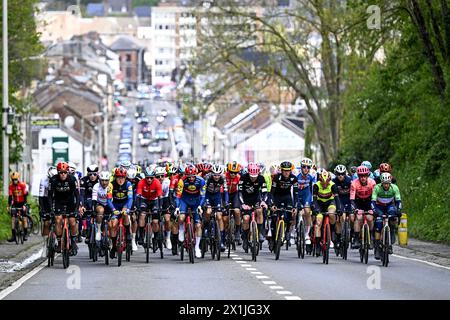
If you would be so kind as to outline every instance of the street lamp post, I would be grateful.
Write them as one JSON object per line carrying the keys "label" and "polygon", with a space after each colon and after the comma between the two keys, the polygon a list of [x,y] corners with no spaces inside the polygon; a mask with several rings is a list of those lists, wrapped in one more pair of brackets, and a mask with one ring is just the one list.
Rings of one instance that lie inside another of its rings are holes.
{"label": "street lamp post", "polygon": [[85,125],[84,123],[86,118],[93,117],[102,116],[103,114],[103,112],[96,112],[98,113],[89,114],[81,117],[81,126],[82,144],[82,169],[84,172],[85,164]]}
{"label": "street lamp post", "polygon": [[9,141],[7,133],[8,119],[9,100],[8,93],[9,95],[8,78],[8,18],[7,20],[8,11],[7,9],[8,5],[7,0],[3,0],[3,67],[3,114],[2,122],[3,126],[2,135],[3,151],[2,149],[3,157],[3,195],[8,196],[9,190],[8,191],[9,181]]}

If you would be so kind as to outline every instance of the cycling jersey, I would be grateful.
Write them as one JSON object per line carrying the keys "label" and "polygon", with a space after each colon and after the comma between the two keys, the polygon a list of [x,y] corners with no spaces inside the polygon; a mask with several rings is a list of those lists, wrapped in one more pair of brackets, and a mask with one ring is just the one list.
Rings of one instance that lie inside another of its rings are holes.
{"label": "cycling jersey", "polygon": [[259,174],[255,181],[251,181],[250,175],[248,173],[241,176],[238,187],[239,193],[239,197],[242,204],[251,204],[253,205],[260,201],[267,201],[267,186],[264,177]]}
{"label": "cycling jersey", "polygon": [[48,199],[48,195],[49,179],[47,175],[40,180],[39,191],[39,204],[40,212],[41,214],[45,213],[49,213],[51,211],[49,206]]}
{"label": "cycling jersey", "polygon": [[390,204],[394,204],[400,202],[401,198],[398,186],[392,183],[387,191],[383,188],[382,184],[377,184],[374,188],[372,195],[371,200],[375,202],[377,206],[386,206]]}
{"label": "cycling jersey", "polygon": [[335,184],[337,187],[340,200],[343,207],[345,211],[345,209],[349,210],[350,202],[350,192],[352,180],[349,176],[345,176],[344,180],[340,181],[337,177],[332,180]]}
{"label": "cycling jersey", "polygon": [[316,210],[320,210],[322,212],[326,210],[330,206],[334,206],[335,204],[337,210],[340,211],[341,207],[340,201],[338,195],[338,190],[336,185],[331,181],[329,182],[327,187],[324,188],[321,181],[317,181],[313,186],[313,199]]}
{"label": "cycling jersey", "polygon": [[206,181],[202,178],[197,176],[194,181],[195,182],[190,182],[187,176],[179,180],[178,184],[177,199],[182,199],[187,201],[200,199],[200,205],[203,205],[204,203],[206,191]]}
{"label": "cycling jersey", "polygon": [[68,173],[66,180],[61,180],[58,175],[51,178],[49,184],[48,196],[50,205],[50,207],[56,211],[61,211],[65,206],[69,214],[72,213],[78,208],[79,200],[79,192],[77,186],[76,178]]}
{"label": "cycling jersey", "polygon": [[170,180],[170,183],[169,190],[170,188],[169,197],[171,207],[176,205],[176,200],[175,200],[177,192],[179,179],[181,179],[181,174],[175,174],[177,175],[173,175]]}
{"label": "cycling jersey", "polygon": [[367,183],[364,187],[361,183],[359,179],[352,181],[351,185],[350,194],[350,200],[361,199],[370,199],[372,195],[373,189],[376,185],[374,180],[370,178],[369,177]]}
{"label": "cycling jersey", "polygon": [[19,182],[16,184],[10,184],[9,187],[9,201],[10,205],[16,204],[19,203],[21,204],[26,203],[26,198],[28,194],[27,185],[23,182]]}
{"label": "cycling jersey", "polygon": [[137,192],[137,199],[140,198],[147,200],[156,200],[160,197],[162,196],[162,187],[160,182],[158,179],[154,178],[150,185],[147,183],[146,179],[141,180],[138,184],[136,194]]}
{"label": "cycling jersey", "polygon": [[301,171],[297,176],[299,193],[298,191],[298,203],[299,207],[300,205],[304,207],[310,207],[310,206],[312,202],[312,193],[313,185],[316,181],[316,176],[308,172],[305,176]]}
{"label": "cycling jersey", "polygon": [[98,183],[94,185],[92,192],[92,197],[94,209],[99,204],[103,206],[103,207],[107,207],[111,209],[112,211],[114,207],[112,203],[112,186],[110,182],[107,187],[103,188],[100,183]]}
{"label": "cycling jersey", "polygon": [[224,195],[225,204],[229,202],[228,187],[224,176],[221,176],[218,181],[214,181],[213,175],[210,175],[205,184],[206,192],[206,201],[212,206],[221,206],[222,202],[222,195]]}
{"label": "cycling jersey", "polygon": [[291,173],[286,179],[281,173],[276,175],[272,180],[272,185],[271,192],[272,196],[275,206],[279,206],[282,201],[285,205],[297,207],[298,183],[298,181],[296,176]]}
{"label": "cycling jersey", "polygon": [[225,175],[228,191],[229,194],[233,194],[237,192],[238,192],[238,188],[240,177],[239,173],[238,175],[237,173],[233,179],[232,180],[230,173],[228,172],[227,171]]}
{"label": "cycling jersey", "polygon": [[129,181],[125,181],[124,184],[120,185],[115,180],[112,184],[112,198],[113,206],[118,210],[122,210],[124,207],[128,209],[131,209],[133,201],[133,191],[131,183]]}
{"label": "cycling jersey", "polygon": [[94,181],[90,180],[89,176],[84,176],[80,181],[80,201],[82,205],[86,205],[86,202],[92,199],[92,192],[94,185],[98,182],[99,182],[98,178]]}

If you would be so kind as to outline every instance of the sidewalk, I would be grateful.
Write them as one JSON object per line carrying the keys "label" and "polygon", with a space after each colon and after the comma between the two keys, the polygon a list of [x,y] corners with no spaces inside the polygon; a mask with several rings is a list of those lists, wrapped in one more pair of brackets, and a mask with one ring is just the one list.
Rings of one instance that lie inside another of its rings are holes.
{"label": "sidewalk", "polygon": [[423,241],[410,238],[408,240],[408,245],[405,247],[400,247],[398,244],[394,245],[394,254],[405,256],[409,258],[413,258],[423,260],[445,266],[450,267],[450,246],[448,245],[430,242]]}

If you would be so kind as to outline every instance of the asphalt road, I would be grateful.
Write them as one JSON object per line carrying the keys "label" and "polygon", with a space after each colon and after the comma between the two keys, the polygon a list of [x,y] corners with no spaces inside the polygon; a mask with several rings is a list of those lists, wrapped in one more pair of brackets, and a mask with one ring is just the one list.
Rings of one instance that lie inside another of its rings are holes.
{"label": "asphalt road", "polygon": [[331,254],[328,266],[321,263],[323,259],[307,256],[302,260],[298,259],[293,246],[288,251],[282,250],[280,260],[275,261],[274,255],[269,252],[265,244],[256,262],[251,262],[251,256],[239,248],[230,259],[225,256],[219,261],[212,261],[211,256],[207,254],[204,259],[196,259],[194,264],[179,259],[166,249],[164,259],[159,259],[159,253],[151,254],[150,263],[145,264],[145,254],[142,247],[131,256],[131,261],[119,267],[115,258],[108,267],[101,260],[95,263],[89,260],[87,248],[83,243],[77,256],[71,258],[71,268],[63,270],[61,257],[56,258],[53,268],[44,267],[4,299],[107,299],[152,299],[175,300],[181,299],[208,300],[248,299],[252,300],[345,299],[379,300],[412,299],[450,299],[450,270],[392,256],[390,266],[386,269],[370,255],[368,266],[359,262],[359,256],[356,250],[351,251],[347,262]]}

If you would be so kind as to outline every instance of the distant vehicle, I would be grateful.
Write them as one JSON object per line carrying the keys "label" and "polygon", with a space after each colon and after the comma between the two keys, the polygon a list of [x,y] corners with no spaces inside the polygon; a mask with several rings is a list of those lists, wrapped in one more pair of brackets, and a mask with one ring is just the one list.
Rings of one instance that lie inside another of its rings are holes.
{"label": "distant vehicle", "polygon": [[168,140],[169,138],[168,130],[164,129],[158,129],[160,130],[156,131],[155,135],[155,139],[158,140]]}
{"label": "distant vehicle", "polygon": [[144,125],[142,125],[140,132],[143,133],[150,132],[151,134],[151,130],[150,127],[146,124]]}
{"label": "distant vehicle", "polygon": [[175,129],[176,128],[183,128],[183,122],[181,118],[179,117],[174,117],[173,120]]}
{"label": "distant vehicle", "polygon": [[160,153],[162,152],[162,148],[160,144],[157,142],[152,142],[150,146],[148,146],[148,152],[151,153]]}
{"label": "distant vehicle", "polygon": [[151,140],[150,136],[146,137],[144,135],[144,137],[140,139],[140,145],[143,147],[148,146],[150,144]]}
{"label": "distant vehicle", "polygon": [[136,106],[135,118],[137,118],[145,115],[144,108],[145,107],[141,104],[140,104]]}
{"label": "distant vehicle", "polygon": [[143,93],[149,93],[150,91],[150,89],[148,85],[144,83],[140,83],[139,85],[138,83],[137,91]]}
{"label": "distant vehicle", "polygon": [[119,153],[131,153],[132,151],[132,149],[131,144],[122,144],[120,145],[119,146]]}
{"label": "distant vehicle", "polygon": [[169,112],[165,109],[163,109],[160,111],[160,115],[164,117],[167,117],[168,113]]}
{"label": "distant vehicle", "polygon": [[132,125],[132,120],[130,118],[126,118],[124,120],[123,118],[122,124],[124,125],[128,125],[126,124]]}
{"label": "distant vehicle", "polygon": [[140,124],[145,124],[149,123],[149,119],[146,117],[140,117],[137,119],[137,123]]}
{"label": "distant vehicle", "polygon": [[132,139],[130,138],[124,138],[120,139],[119,143],[120,145],[125,144],[132,144]]}
{"label": "distant vehicle", "polygon": [[118,160],[121,161],[131,161],[132,157],[131,153],[119,153]]}
{"label": "distant vehicle", "polygon": [[121,105],[120,104],[117,108],[117,110],[118,114],[122,116],[126,116],[127,115],[127,111],[125,107]]}
{"label": "distant vehicle", "polygon": [[160,123],[164,122],[165,118],[166,117],[161,116],[157,116],[156,119],[157,122]]}

